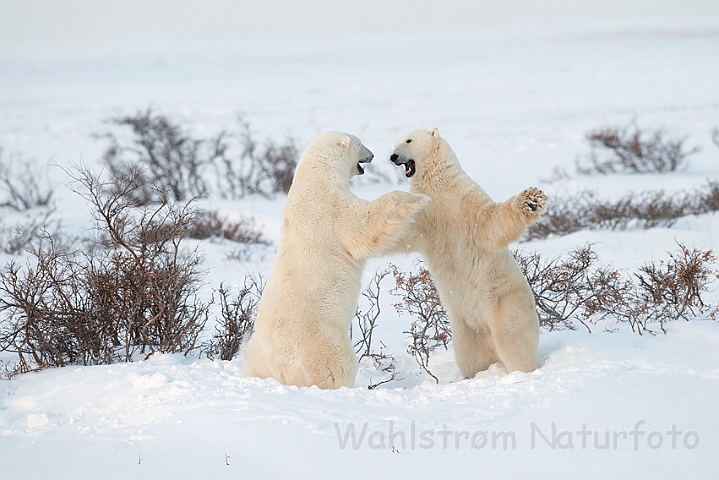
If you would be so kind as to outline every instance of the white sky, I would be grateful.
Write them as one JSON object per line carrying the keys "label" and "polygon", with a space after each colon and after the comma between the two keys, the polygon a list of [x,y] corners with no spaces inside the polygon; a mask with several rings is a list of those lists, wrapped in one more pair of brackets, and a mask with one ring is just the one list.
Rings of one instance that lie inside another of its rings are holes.
{"label": "white sky", "polygon": [[370,34],[388,31],[439,31],[512,25],[516,26],[561,23],[585,25],[601,22],[631,23],[641,21],[719,20],[719,0],[398,0],[304,0],[300,1],[276,0],[0,0],[0,45],[115,42],[154,40],[197,39],[221,39],[243,37],[345,32]]}

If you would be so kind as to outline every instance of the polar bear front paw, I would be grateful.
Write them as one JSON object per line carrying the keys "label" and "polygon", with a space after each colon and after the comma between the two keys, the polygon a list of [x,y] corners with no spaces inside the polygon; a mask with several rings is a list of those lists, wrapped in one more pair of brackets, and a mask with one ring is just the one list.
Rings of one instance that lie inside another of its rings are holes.
{"label": "polar bear front paw", "polygon": [[402,216],[409,215],[416,213],[423,209],[430,201],[430,197],[423,194],[415,194],[399,191],[395,191],[390,194],[397,210]]}
{"label": "polar bear front paw", "polygon": [[545,212],[548,200],[548,197],[539,189],[531,187],[521,192],[517,197],[516,206],[522,213],[531,218],[536,218]]}

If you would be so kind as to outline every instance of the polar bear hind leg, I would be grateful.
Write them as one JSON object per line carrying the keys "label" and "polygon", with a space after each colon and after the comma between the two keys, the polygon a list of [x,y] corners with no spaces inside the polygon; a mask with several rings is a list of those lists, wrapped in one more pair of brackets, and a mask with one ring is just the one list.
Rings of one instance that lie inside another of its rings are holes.
{"label": "polar bear hind leg", "polygon": [[538,366],[537,359],[538,340],[539,336],[538,327],[538,320],[535,308],[531,303],[511,295],[507,295],[499,299],[496,309],[491,314],[492,318],[489,319],[492,339],[499,359],[503,364],[508,372],[518,371],[529,372],[536,370]]}
{"label": "polar bear hind leg", "polygon": [[261,378],[267,378],[271,376],[271,373],[264,359],[264,354],[263,354],[259,339],[255,338],[251,338],[247,345],[246,353],[247,363],[242,373],[245,376],[253,376]]}
{"label": "polar bear hind leg", "polygon": [[486,326],[478,330],[470,326],[463,319],[455,319],[451,322],[452,334],[452,341],[454,346],[455,358],[459,369],[462,375],[466,378],[473,378],[478,372],[486,370],[499,359],[494,349],[490,331]]}

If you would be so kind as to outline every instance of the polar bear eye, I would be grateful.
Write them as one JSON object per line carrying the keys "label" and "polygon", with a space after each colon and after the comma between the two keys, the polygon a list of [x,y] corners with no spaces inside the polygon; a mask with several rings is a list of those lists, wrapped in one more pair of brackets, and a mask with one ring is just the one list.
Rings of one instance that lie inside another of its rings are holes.
{"label": "polar bear eye", "polygon": [[408,139],[407,138],[406,143],[411,143],[412,141],[412,139]]}

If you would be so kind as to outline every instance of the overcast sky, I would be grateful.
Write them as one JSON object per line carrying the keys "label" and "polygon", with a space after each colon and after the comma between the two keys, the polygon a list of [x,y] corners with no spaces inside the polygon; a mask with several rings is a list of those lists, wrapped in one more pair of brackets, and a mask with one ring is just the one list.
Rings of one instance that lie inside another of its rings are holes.
{"label": "overcast sky", "polygon": [[349,32],[369,34],[386,31],[407,31],[419,29],[437,31],[509,25],[565,23],[588,25],[597,22],[669,21],[674,20],[719,19],[719,0],[394,0],[255,0],[0,0],[0,45],[38,43],[42,44],[114,42],[153,40],[196,39],[221,39],[254,36]]}

